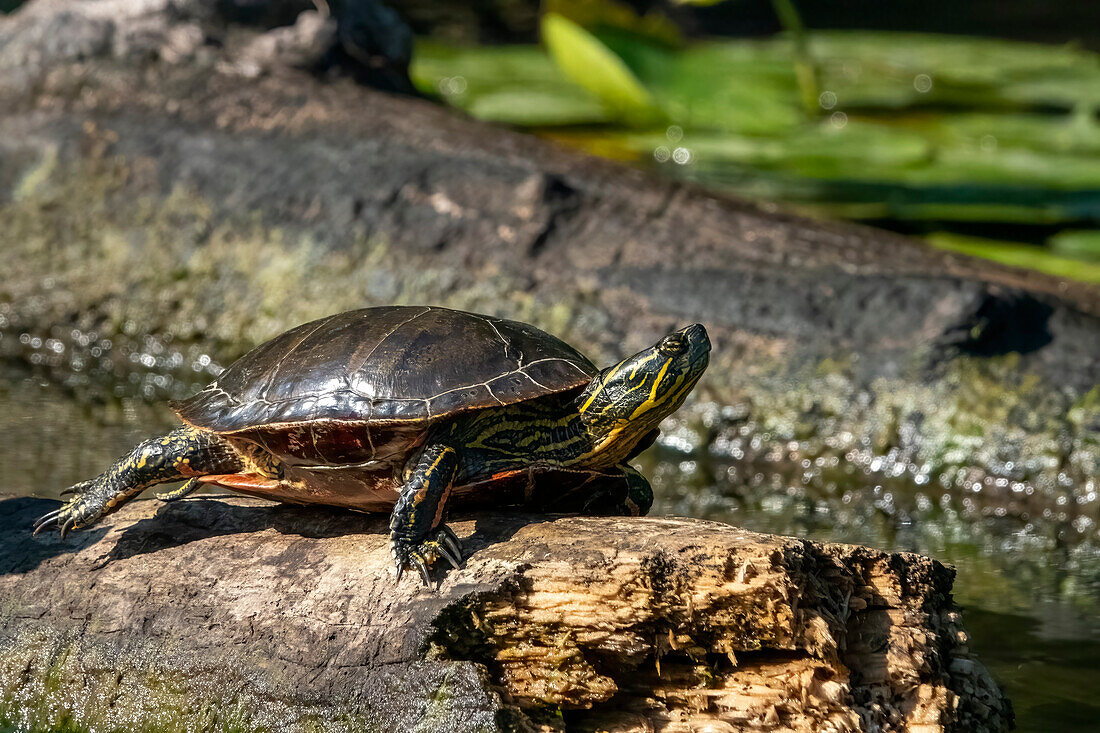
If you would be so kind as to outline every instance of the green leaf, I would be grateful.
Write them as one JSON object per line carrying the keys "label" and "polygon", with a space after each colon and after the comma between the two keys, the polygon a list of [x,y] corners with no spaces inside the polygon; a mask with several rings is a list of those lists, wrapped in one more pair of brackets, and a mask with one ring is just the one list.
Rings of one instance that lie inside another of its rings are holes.
{"label": "green leaf", "polygon": [[1011,242],[1005,242],[961,235],[945,232],[938,232],[928,236],[928,240],[934,247],[992,260],[1008,265],[1036,270],[1060,277],[1085,282],[1096,283],[1100,282],[1100,264],[1086,262],[1057,255],[1050,252],[1042,247]]}
{"label": "green leaf", "polygon": [[540,89],[514,87],[500,89],[477,96],[466,108],[470,114],[480,119],[525,127],[548,127],[605,123],[612,119],[602,103],[582,90]]}
{"label": "green leaf", "polygon": [[1079,259],[1100,262],[1100,230],[1065,230],[1050,237],[1047,242],[1051,249],[1058,254]]}
{"label": "green leaf", "polygon": [[541,26],[542,38],[552,58],[564,75],[576,84],[596,96],[623,121],[638,125],[650,124],[661,118],[661,111],[650,93],[621,59],[594,36],[578,25],[554,12],[543,15]]}
{"label": "green leaf", "polygon": [[482,119],[525,127],[544,127],[607,123],[614,117],[600,100],[567,79],[541,47],[533,46],[454,47],[422,39],[416,44],[410,75],[416,88],[426,94],[437,94],[450,104]]}
{"label": "green leaf", "polygon": [[636,39],[654,42],[667,47],[680,47],[684,45],[684,37],[677,24],[658,8],[651,8],[642,16],[631,5],[621,0],[542,0],[543,13],[553,13],[569,19],[581,27],[598,32],[602,30],[615,29],[628,33]]}

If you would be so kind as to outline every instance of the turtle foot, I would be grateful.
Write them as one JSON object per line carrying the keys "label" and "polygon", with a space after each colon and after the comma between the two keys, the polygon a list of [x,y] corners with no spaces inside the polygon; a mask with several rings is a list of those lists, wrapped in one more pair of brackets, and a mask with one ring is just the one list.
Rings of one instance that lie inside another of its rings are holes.
{"label": "turtle foot", "polygon": [[460,541],[453,531],[445,525],[440,525],[433,536],[420,542],[407,545],[399,540],[394,543],[392,551],[397,569],[397,581],[400,581],[406,569],[417,569],[426,588],[433,586],[428,569],[440,558],[444,559],[456,569],[460,568],[463,560],[463,553]]}
{"label": "turtle foot", "polygon": [[94,498],[82,493],[91,482],[84,482],[66,490],[63,494],[75,493],[74,497],[66,502],[58,509],[38,518],[34,524],[33,534],[36,535],[52,526],[60,527],[60,533],[62,540],[70,530],[84,527],[95,522],[106,513],[107,506]]}

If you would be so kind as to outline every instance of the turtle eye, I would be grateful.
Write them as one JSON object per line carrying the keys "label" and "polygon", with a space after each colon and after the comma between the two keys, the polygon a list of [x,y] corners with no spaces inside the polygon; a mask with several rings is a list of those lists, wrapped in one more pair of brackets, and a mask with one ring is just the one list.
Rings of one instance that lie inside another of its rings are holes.
{"label": "turtle eye", "polygon": [[683,352],[687,346],[687,342],[680,333],[674,333],[663,338],[658,345],[658,350],[663,354],[667,356],[674,356]]}

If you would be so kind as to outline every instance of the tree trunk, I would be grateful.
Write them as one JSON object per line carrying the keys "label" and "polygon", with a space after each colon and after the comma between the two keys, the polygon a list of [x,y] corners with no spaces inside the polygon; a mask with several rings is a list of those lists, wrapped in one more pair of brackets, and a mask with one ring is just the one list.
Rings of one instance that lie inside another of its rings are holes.
{"label": "tree trunk", "polygon": [[756,534],[714,522],[674,518],[623,519],[499,514],[460,517],[452,524],[468,550],[462,570],[434,573],[442,580],[436,592],[423,589],[412,575],[395,585],[384,517],[217,496],[165,505],[137,500],[95,527],[61,540],[55,533],[30,539],[27,526],[53,503],[31,497],[0,501],[6,531],[0,537],[0,716],[25,727],[71,726],[96,730],[639,731],[1005,730],[1011,718],[1010,706],[980,664],[971,657],[950,593],[953,571],[926,557]]}

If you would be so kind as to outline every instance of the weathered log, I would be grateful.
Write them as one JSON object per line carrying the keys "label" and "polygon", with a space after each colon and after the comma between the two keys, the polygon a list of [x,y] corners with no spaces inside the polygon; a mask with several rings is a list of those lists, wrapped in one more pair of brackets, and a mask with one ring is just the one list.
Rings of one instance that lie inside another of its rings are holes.
{"label": "weathered log", "polygon": [[472,554],[461,570],[446,572],[434,593],[407,579],[395,585],[384,517],[213,496],[163,506],[153,501],[136,501],[88,532],[29,539],[26,527],[53,502],[23,497],[0,501],[0,716],[24,727],[70,725],[97,730],[406,730],[467,731],[514,730],[713,731],[1004,730],[1012,717],[1008,703],[980,664],[970,656],[950,591],[954,572],[926,557],[756,534],[713,522],[673,518],[593,518],[500,513],[461,517],[453,525]]}

